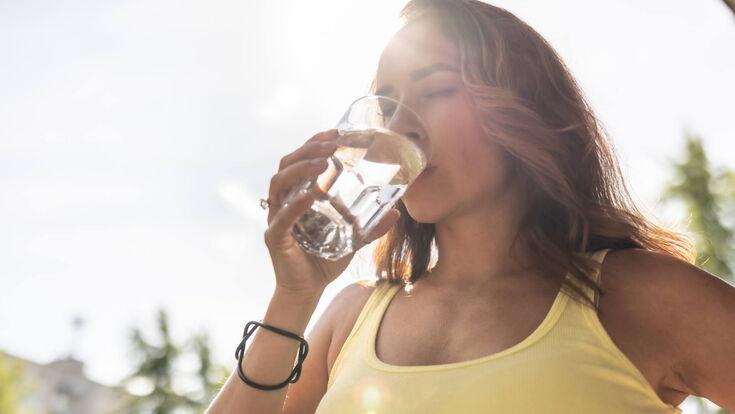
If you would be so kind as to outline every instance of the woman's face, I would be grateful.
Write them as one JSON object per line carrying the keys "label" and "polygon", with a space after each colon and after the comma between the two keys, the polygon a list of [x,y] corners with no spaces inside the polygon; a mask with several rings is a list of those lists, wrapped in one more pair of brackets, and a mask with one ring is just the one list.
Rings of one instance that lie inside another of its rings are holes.
{"label": "woman's face", "polygon": [[499,148],[485,136],[475,111],[473,100],[464,87],[459,69],[459,53],[455,45],[444,36],[431,18],[424,18],[410,23],[395,34],[384,50],[379,61],[376,83],[376,94],[393,97],[416,111],[423,120],[427,131],[423,132],[417,127],[412,131],[430,140],[433,149],[429,163],[431,167],[410,186],[402,199],[411,217],[420,223],[436,223],[451,215],[479,206],[489,206],[501,200],[506,186],[507,169]]}

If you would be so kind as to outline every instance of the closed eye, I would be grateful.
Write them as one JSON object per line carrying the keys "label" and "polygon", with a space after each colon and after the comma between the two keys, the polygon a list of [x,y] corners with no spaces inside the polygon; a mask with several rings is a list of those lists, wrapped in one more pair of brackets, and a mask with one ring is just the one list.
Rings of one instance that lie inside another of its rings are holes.
{"label": "closed eye", "polygon": [[453,88],[451,89],[442,90],[426,94],[425,96],[428,98],[436,97],[441,96],[448,96],[452,94],[457,90]]}

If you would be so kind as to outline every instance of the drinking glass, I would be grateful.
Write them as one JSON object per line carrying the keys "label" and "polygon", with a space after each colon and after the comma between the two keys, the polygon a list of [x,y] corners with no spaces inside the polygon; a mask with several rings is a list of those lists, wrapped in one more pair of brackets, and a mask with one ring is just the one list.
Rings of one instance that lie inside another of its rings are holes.
{"label": "drinking glass", "polygon": [[408,187],[419,175],[431,157],[431,146],[423,120],[408,106],[390,97],[378,95],[366,95],[355,100],[349,107],[337,125],[338,134],[336,151],[328,160],[328,166],[324,172],[292,188],[283,201],[287,203],[297,192],[308,189],[314,190],[316,198],[309,210],[302,215],[292,229],[292,235],[302,248],[309,253],[330,260],[336,260],[353,252],[381,219],[403,195]]}

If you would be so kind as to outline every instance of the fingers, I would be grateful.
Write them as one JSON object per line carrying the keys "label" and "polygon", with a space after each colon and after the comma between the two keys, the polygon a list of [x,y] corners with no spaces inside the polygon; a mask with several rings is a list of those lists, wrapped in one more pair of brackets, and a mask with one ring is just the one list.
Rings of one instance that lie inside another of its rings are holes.
{"label": "fingers", "polygon": [[317,134],[311,138],[303,145],[294,151],[288,154],[281,159],[279,163],[279,171],[296,162],[303,159],[331,155],[336,149],[336,142],[337,134],[336,130],[331,130]]}
{"label": "fingers", "polygon": [[272,177],[269,189],[269,199],[274,203],[281,204],[284,194],[296,185],[302,183],[309,178],[317,175],[325,170],[328,164],[326,156],[317,158],[305,159],[294,163],[285,168]]}
{"label": "fingers", "polygon": [[311,191],[298,192],[287,204],[282,205],[269,223],[269,227],[266,231],[265,239],[269,246],[274,246],[290,237],[290,230],[296,222],[309,208],[315,199],[315,194]]}
{"label": "fingers", "polygon": [[338,130],[336,129],[331,129],[317,133],[308,140],[307,139],[307,143],[317,141],[326,141],[336,139],[338,135]]}
{"label": "fingers", "polygon": [[[271,179],[268,192],[271,205],[268,210],[268,223],[271,223],[276,214],[281,207],[283,196],[296,185],[324,171],[327,164],[326,159],[336,151],[336,139],[339,132],[335,129],[320,132],[311,137],[306,143],[291,153],[283,157],[279,164],[279,170]],[[322,160],[311,164],[307,161],[318,159]]]}

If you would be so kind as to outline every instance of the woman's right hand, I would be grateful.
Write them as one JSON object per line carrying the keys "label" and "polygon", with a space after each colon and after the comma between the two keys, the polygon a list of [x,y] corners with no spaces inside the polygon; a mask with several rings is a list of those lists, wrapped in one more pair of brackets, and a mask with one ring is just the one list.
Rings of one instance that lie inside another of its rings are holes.
{"label": "woman's right hand", "polygon": [[324,171],[327,167],[327,159],[336,151],[337,129],[330,129],[316,134],[303,145],[281,159],[278,172],[271,179],[268,198],[271,202],[268,212],[268,227],[265,232],[264,239],[270,255],[275,272],[277,289],[299,294],[320,296],[327,285],[337,278],[347,267],[356,251],[385,234],[397,221],[400,216],[399,211],[394,208],[387,212],[380,222],[360,245],[356,246],[355,251],[335,261],[321,258],[310,254],[303,250],[291,234],[291,229],[297,221],[310,207],[316,198],[313,190],[295,195],[286,206],[282,206],[283,199],[291,188]]}

